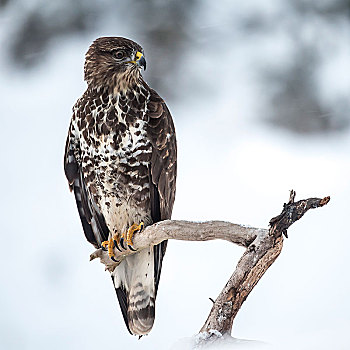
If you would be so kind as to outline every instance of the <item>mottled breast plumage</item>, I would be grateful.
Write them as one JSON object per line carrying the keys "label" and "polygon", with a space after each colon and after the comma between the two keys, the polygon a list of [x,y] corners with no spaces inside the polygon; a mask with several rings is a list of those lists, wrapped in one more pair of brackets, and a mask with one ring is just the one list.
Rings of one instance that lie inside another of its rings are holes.
{"label": "mottled breast plumage", "polygon": [[[105,92],[100,94],[96,91],[87,91],[75,106],[72,127],[78,133],[80,142],[80,161],[89,192],[93,195],[94,200],[103,212],[115,211],[113,207],[121,207],[127,200],[132,207],[133,202],[142,203],[140,210],[149,211],[143,219],[151,223],[150,210],[145,208],[150,208],[149,177],[149,166],[151,158],[152,148],[150,141],[147,137],[147,129],[148,117],[145,113],[149,102],[150,92],[142,84],[127,92],[115,95]],[[113,231],[124,229],[125,224],[117,227],[108,227]]]}

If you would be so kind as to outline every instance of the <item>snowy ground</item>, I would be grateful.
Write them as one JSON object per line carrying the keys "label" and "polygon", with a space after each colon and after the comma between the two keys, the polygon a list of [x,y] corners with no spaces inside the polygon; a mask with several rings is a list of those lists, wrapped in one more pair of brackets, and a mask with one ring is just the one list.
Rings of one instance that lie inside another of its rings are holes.
{"label": "snowy ground", "polygon": [[[150,335],[138,340],[127,333],[109,276],[97,261],[88,262],[92,248],[84,239],[73,197],[69,192],[63,172],[63,151],[72,105],[85,88],[82,78],[83,54],[95,34],[83,39],[56,43],[56,53],[51,55],[43,65],[28,74],[2,67],[0,93],[3,97],[1,119],[2,199],[1,204],[3,252],[0,270],[2,278],[0,294],[0,349],[86,349],[128,347],[132,349],[186,349],[195,346],[193,337],[204,323],[211,306],[210,297],[215,298],[226,282],[243,250],[225,242],[170,242],[165,259],[157,301],[155,326]],[[253,89],[254,77],[248,79],[242,72],[244,65],[233,65],[230,70],[225,69],[222,80],[210,72],[207,85],[214,81],[230,87],[212,99],[210,95],[194,96],[189,91],[188,98],[170,106],[177,127],[179,155],[177,196],[173,219],[201,220],[218,219],[266,227],[270,218],[279,213],[292,188],[296,190],[298,199],[314,196],[331,196],[331,202],[324,208],[311,211],[290,229],[282,254],[251,293],[235,320],[233,336],[239,339],[257,340],[255,344],[230,339],[212,348],[228,349],[262,348],[268,346],[279,349],[349,349],[348,331],[350,327],[350,283],[348,247],[350,240],[348,220],[350,188],[350,132],[310,137],[294,136],[266,126],[254,118],[260,112],[255,101],[259,99],[259,93]],[[147,62],[150,70],[153,62]]]}

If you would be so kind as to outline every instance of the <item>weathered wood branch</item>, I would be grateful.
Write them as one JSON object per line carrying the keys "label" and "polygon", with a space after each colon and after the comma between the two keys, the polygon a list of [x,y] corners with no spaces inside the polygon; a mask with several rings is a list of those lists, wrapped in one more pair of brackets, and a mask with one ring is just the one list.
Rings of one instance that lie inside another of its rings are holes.
{"label": "weathered wood branch", "polygon": [[[170,239],[193,241],[204,241],[216,239],[225,240],[247,248],[243,255],[240,259],[234,272],[213,305],[209,315],[200,332],[204,336],[200,339],[207,339],[222,335],[231,333],[233,321],[242,304],[265,272],[279,256],[283,246],[283,235],[287,237],[287,230],[293,223],[301,218],[309,209],[323,206],[329,202],[330,197],[321,198],[311,198],[295,202],[295,192],[291,190],[289,202],[284,205],[281,214],[271,219],[269,229],[256,228],[239,225],[221,221],[195,222],[172,220],[163,221],[149,226],[143,231],[134,235],[133,240],[133,247],[138,251],[151,245],[155,245],[165,240]],[[116,263],[110,259],[107,251],[100,249],[91,254],[90,261],[98,257],[109,271],[113,272],[115,268],[127,255],[134,254],[136,251],[128,250],[121,252],[114,248]]]}
{"label": "weathered wood branch", "polygon": [[330,197],[326,197],[322,199],[316,198],[311,198],[294,202],[295,196],[295,191],[291,190],[290,197],[288,204],[284,204],[281,214],[275,217],[270,220],[270,227],[266,235],[258,236],[249,246],[239,261],[235,270],[227,283],[213,305],[209,315],[200,332],[207,335],[201,339],[207,339],[221,335],[231,333],[233,321],[244,301],[266,271],[278,257],[283,247],[283,235],[287,237],[287,230],[293,223],[301,218],[309,209],[323,206],[329,202]]}
{"label": "weathered wood branch", "polygon": [[[269,230],[234,224],[229,222],[219,221],[195,222],[176,220],[166,220],[154,224],[145,228],[141,233],[135,233],[133,240],[133,247],[138,251],[151,245],[155,245],[165,240],[170,239],[193,241],[205,241],[217,239],[225,240],[247,248],[258,236],[264,236]],[[114,247],[115,262],[110,259],[107,250],[99,249],[90,255],[90,261],[98,257],[109,271],[113,271],[116,266],[127,256],[136,252],[129,249],[121,252]]]}

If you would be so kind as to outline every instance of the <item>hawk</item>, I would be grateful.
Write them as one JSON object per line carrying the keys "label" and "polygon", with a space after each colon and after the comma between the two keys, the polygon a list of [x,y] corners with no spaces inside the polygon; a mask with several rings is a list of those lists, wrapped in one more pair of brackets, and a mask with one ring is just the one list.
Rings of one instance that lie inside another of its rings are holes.
{"label": "hawk", "polygon": [[[93,42],[86,53],[84,68],[84,78],[87,83],[87,89],[74,106],[66,144],[64,160],[64,169],[70,188],[74,193],[77,206],[86,239],[97,248],[108,249],[110,258],[114,259],[114,247],[119,250],[132,249],[132,235],[146,226],[171,217],[175,195],[177,146],[174,125],[171,115],[163,99],[144,81],[140,70],[147,67],[142,47],[129,39],[118,37],[100,37]],[[111,275],[127,329],[133,335],[145,335],[149,333],[154,323],[156,299],[163,259],[166,250],[167,240],[155,246],[151,246],[126,257],[115,269]]]}

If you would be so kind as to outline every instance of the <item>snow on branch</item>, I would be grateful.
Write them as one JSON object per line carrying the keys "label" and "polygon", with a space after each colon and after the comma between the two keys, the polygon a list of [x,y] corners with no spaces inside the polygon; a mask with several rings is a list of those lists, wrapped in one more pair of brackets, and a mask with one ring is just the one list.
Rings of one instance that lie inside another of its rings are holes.
{"label": "snow on branch", "polygon": [[[271,219],[269,229],[249,227],[221,221],[195,222],[175,220],[166,220],[147,227],[140,233],[136,233],[133,238],[133,244],[136,251],[161,242],[168,239],[172,239],[192,241],[206,241],[216,239],[225,240],[247,248],[237,265],[235,270],[219,296],[214,302],[209,315],[200,332],[203,340],[231,333],[233,321],[241,306],[251,291],[266,271],[278,257],[283,247],[283,236],[288,237],[287,230],[294,222],[298,220],[310,209],[325,206],[329,201],[331,197],[319,198],[311,198],[295,202],[295,191],[291,190],[288,203],[284,204],[281,214]],[[114,248],[116,262],[112,261],[105,250],[99,249],[90,255],[90,261],[98,257],[109,271],[113,272],[116,266],[128,255],[136,253],[130,249],[120,252]]]}

